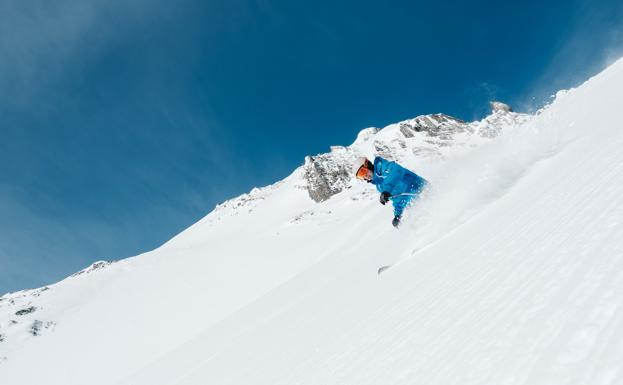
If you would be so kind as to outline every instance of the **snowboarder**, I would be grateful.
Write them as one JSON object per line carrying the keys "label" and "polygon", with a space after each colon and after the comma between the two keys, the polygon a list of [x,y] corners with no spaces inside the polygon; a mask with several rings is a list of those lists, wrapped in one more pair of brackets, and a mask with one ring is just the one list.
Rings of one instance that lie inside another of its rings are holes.
{"label": "snowboarder", "polygon": [[367,158],[360,158],[354,165],[355,174],[356,178],[374,184],[380,193],[380,203],[384,205],[391,200],[394,208],[394,217],[391,224],[395,227],[399,226],[403,211],[410,202],[421,193],[424,188],[428,183],[426,180],[415,173],[401,166],[397,163],[377,156],[372,164]]}

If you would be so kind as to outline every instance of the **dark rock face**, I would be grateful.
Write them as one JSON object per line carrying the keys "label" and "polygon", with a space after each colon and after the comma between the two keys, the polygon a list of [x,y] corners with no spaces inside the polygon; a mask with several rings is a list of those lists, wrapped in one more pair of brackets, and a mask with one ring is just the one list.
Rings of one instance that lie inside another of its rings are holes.
{"label": "dark rock face", "polygon": [[351,164],[347,159],[355,156],[348,156],[348,151],[344,148],[333,148],[331,153],[314,156],[308,156],[305,158],[304,173],[304,177],[307,183],[307,190],[310,198],[317,202],[321,202],[340,192],[349,187],[352,178],[351,171]]}
{"label": "dark rock face", "polygon": [[32,313],[36,310],[36,307],[32,306],[25,309],[22,309],[16,312],[15,315],[17,316],[21,316]]}
{"label": "dark rock face", "polygon": [[45,329],[49,329],[54,327],[55,326],[55,322],[45,322],[38,320],[34,320],[29,330],[30,334],[34,336],[40,336]]}
{"label": "dark rock face", "polygon": [[37,320],[35,320],[31,326],[30,328],[30,332],[33,336],[37,336],[40,335],[41,330],[43,326],[43,324],[41,321]]}

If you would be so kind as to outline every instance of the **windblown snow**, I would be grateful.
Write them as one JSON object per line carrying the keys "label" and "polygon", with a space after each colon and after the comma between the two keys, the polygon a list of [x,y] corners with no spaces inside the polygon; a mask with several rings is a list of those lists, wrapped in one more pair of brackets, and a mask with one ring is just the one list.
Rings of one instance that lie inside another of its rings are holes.
{"label": "windblown snow", "polygon": [[[516,114],[501,103],[483,121],[464,123],[440,114],[420,117],[380,129],[364,129],[350,147],[334,147],[330,153],[311,158],[284,180],[223,203],[203,219],[154,251],[116,262],[100,262],[60,282],[43,288],[7,294],[0,298],[0,379],[2,384],[125,385],[258,384],[623,384],[623,130],[620,113],[623,97],[623,59],[577,88],[557,94],[554,102],[534,115]],[[373,186],[344,179],[343,167],[361,154],[390,156],[428,179],[433,187],[407,211],[401,229],[391,227],[391,208],[380,206]],[[312,200],[309,183],[319,183]],[[378,267],[393,266],[377,276]]]}

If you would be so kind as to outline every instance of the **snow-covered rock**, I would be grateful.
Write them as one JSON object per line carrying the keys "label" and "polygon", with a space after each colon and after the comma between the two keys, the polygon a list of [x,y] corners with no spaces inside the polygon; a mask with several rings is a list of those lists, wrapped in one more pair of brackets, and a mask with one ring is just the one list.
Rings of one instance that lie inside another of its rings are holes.
{"label": "snow-covered rock", "polygon": [[504,103],[497,101],[491,101],[490,104],[493,112],[503,112],[507,113],[512,112],[512,108],[508,105]]}
{"label": "snow-covered rock", "polygon": [[355,154],[347,148],[343,147],[332,147],[331,152],[314,156],[308,156],[305,158],[304,171],[304,176],[307,183],[307,188],[310,198],[317,202],[321,202],[328,199],[332,196],[339,193],[351,185],[352,177],[351,165],[355,158]]}

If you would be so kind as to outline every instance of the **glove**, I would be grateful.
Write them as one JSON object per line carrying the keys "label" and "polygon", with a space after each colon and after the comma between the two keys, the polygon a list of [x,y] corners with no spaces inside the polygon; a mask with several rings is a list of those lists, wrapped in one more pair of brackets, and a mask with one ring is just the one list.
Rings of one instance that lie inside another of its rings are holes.
{"label": "glove", "polygon": [[400,224],[400,219],[401,219],[398,215],[396,218],[395,216],[393,220],[392,221],[392,225],[397,228]]}
{"label": "glove", "polygon": [[390,193],[388,192],[382,192],[380,196],[380,202],[383,206],[384,205],[388,202],[390,197]]}

